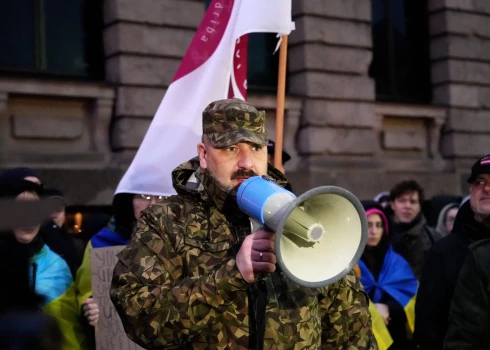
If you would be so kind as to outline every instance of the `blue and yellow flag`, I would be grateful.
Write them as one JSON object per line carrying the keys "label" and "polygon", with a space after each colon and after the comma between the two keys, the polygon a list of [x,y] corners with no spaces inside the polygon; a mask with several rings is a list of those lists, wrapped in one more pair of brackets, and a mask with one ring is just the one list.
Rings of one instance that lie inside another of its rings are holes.
{"label": "blue and yellow flag", "polygon": [[75,288],[71,274],[68,266],[64,260],[50,249],[47,245],[44,245],[40,252],[33,257],[33,262],[36,266],[35,292],[44,298],[42,308],[45,313],[55,318],[62,334],[62,350],[77,350],[86,349],[88,345],[88,339],[79,321],[80,317],[75,295]]}
{"label": "blue and yellow flag", "polygon": [[398,254],[394,252],[390,245],[385,255],[384,262],[377,281],[361,259],[358,263],[361,270],[361,282],[369,295],[373,295],[372,299],[373,303],[379,303],[386,292],[388,294],[404,308],[410,330],[413,332],[414,328],[414,309],[416,293],[418,288],[418,282],[413,273],[407,261]]}

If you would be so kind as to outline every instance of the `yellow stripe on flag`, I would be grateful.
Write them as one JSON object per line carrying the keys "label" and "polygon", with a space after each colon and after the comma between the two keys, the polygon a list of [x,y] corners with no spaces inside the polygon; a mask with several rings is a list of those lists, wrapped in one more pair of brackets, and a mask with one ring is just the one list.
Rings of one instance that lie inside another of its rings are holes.
{"label": "yellow stripe on flag", "polygon": [[412,298],[404,308],[406,314],[408,326],[412,334],[413,334],[414,330],[415,316],[415,308],[416,296],[415,294]]}
{"label": "yellow stripe on flag", "polygon": [[378,344],[379,350],[386,350],[393,344],[393,340],[385,324],[383,319],[374,305],[370,299],[369,304],[369,309],[371,313],[372,325],[373,332],[375,337]]}

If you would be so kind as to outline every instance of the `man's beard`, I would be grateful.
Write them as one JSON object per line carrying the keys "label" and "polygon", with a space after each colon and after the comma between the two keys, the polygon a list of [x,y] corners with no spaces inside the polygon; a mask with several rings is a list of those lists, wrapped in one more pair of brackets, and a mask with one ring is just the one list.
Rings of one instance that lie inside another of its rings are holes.
{"label": "man's beard", "polygon": [[[238,178],[247,178],[255,176],[258,176],[254,171],[250,170],[239,169],[233,173],[229,179],[234,180]],[[208,174],[215,182],[219,184],[222,189],[227,193],[236,192],[238,188],[239,184],[238,186],[226,185],[224,184],[215,177],[213,173],[208,170]]]}

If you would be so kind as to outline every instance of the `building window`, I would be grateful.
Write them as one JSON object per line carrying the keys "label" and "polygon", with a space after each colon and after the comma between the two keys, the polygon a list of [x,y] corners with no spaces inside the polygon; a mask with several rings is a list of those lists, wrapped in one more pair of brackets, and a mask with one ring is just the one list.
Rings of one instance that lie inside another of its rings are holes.
{"label": "building window", "polygon": [[428,18],[428,5],[427,0],[372,0],[372,26],[373,48],[373,59],[370,69],[370,76],[375,79],[377,100],[383,101],[417,103],[430,103],[432,98],[431,87]]}
{"label": "building window", "polygon": [[102,1],[71,0],[17,0],[13,1],[1,1],[0,6],[0,40],[2,51],[0,58],[0,70],[3,72],[56,75],[64,76],[103,79],[104,75],[104,60],[102,36],[103,17],[102,6]]}
{"label": "building window", "polygon": [[[248,36],[247,72],[247,90],[254,92],[276,92],[277,88],[279,57],[279,51],[273,54],[279,40],[274,33],[250,33]],[[205,5],[207,9],[212,0],[205,0]]]}

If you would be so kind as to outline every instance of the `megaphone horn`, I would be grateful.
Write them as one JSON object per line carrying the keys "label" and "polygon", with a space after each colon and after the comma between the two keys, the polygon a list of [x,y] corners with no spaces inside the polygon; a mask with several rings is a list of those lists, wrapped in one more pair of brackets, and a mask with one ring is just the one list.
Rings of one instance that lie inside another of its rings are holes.
{"label": "megaphone horn", "polygon": [[276,233],[275,242],[275,252],[278,264],[284,274],[299,285],[307,287],[323,287],[337,281],[346,275],[358,261],[364,249],[367,238],[367,221],[365,212],[360,202],[353,194],[346,190],[335,186],[325,186],[314,188],[297,197],[292,193],[274,183],[259,176],[255,176],[248,179],[240,185],[237,194],[238,205],[241,210],[266,228]]}

